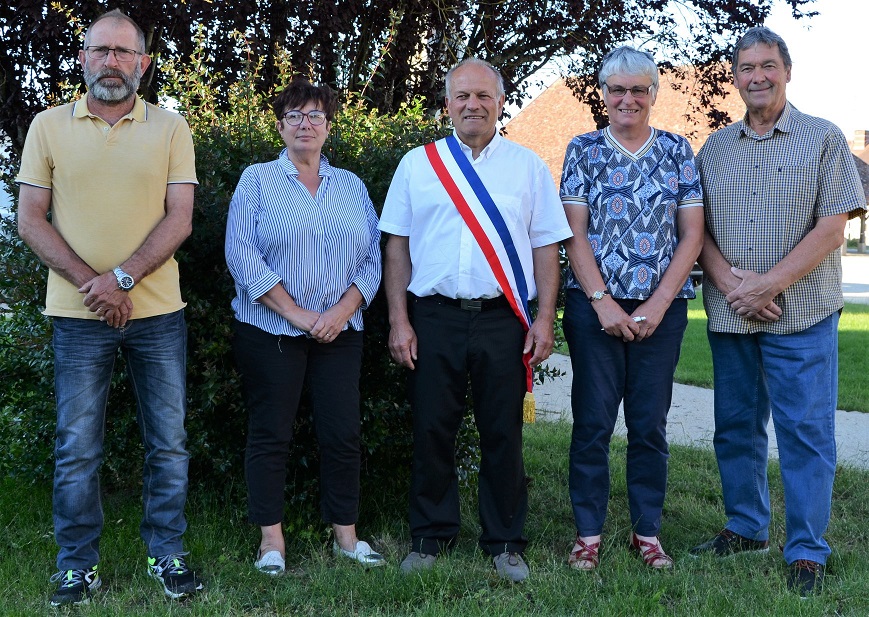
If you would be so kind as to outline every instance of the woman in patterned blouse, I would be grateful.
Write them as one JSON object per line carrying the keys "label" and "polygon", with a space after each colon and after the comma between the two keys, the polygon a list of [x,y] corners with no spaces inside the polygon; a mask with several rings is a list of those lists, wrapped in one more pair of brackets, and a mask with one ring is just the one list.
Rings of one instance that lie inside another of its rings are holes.
{"label": "woman in patterned blouse", "polygon": [[563,324],[573,366],[572,409],[574,419],[570,457],[569,489],[578,533],[569,557],[570,566],[587,571],[599,566],[601,539],[609,497],[609,444],[622,400],[628,437],[627,460],[627,489],[632,531],[630,545],[650,568],[671,568],[673,563],[662,547],[659,536],[667,479],[666,417],[671,401],[673,377],[687,320],[687,299],[696,297],[688,275],[702,247],[704,228],[701,190],[690,145],[683,137],[650,127],[649,120],[659,87],[657,67],[651,55],[625,46],[608,53],[599,72],[599,84],[609,119],[609,127],[573,138],[566,151],[560,193],[574,236],[565,243],[570,265],[566,286],[566,304]]}

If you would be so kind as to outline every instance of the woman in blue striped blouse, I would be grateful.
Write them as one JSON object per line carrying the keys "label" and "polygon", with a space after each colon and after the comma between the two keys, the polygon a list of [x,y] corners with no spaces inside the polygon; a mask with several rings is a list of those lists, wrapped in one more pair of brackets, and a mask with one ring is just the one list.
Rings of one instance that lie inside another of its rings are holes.
{"label": "woman in blue striped blouse", "polygon": [[332,167],[321,151],[338,104],[331,89],[296,79],[273,102],[277,130],[287,146],[274,161],[252,165],[243,172],[230,205],[225,246],[226,260],[235,282],[233,346],[249,417],[246,458],[249,521],[261,527],[262,537],[254,567],[263,572],[277,575],[285,570],[285,544],[282,527],[287,458],[303,384],[308,384],[321,458],[321,513],[334,532],[334,552],[370,567],[384,564],[384,559],[356,536],[359,495],[360,451],[359,381],[362,352],[362,312],[371,302],[381,282],[381,261],[377,215],[363,182],[351,172]]}

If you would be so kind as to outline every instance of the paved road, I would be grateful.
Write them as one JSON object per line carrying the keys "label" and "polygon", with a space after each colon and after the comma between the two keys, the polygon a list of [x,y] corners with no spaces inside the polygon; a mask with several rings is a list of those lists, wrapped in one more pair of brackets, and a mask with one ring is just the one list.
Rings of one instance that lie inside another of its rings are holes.
{"label": "paved road", "polygon": [[869,304],[869,254],[859,254],[853,253],[842,257],[843,279],[842,287],[846,302],[852,302]]}

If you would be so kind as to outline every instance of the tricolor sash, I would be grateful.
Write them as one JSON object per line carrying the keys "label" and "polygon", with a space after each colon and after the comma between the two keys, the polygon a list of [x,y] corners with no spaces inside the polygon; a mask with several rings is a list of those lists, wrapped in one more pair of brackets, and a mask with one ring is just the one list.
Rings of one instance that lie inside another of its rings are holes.
{"label": "tricolor sash", "polygon": [[[444,139],[425,145],[425,152],[433,169],[482,251],[511,308],[522,324],[524,331],[529,331],[532,321],[528,305],[528,291],[525,273],[508,227],[492,198],[454,136],[450,135]],[[526,385],[529,396],[533,387],[533,371],[529,361],[531,356],[530,352],[522,358],[526,368]],[[526,395],[525,420],[533,423],[533,398]],[[462,192],[454,177],[461,177],[470,188],[470,194]]]}

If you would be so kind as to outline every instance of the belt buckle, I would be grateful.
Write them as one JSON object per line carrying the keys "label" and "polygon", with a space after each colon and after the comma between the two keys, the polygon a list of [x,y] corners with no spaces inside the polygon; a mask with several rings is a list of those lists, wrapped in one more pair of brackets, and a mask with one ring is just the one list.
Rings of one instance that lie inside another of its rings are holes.
{"label": "belt buckle", "polygon": [[460,309],[464,310],[476,312],[482,312],[482,300],[462,299],[460,301]]}

